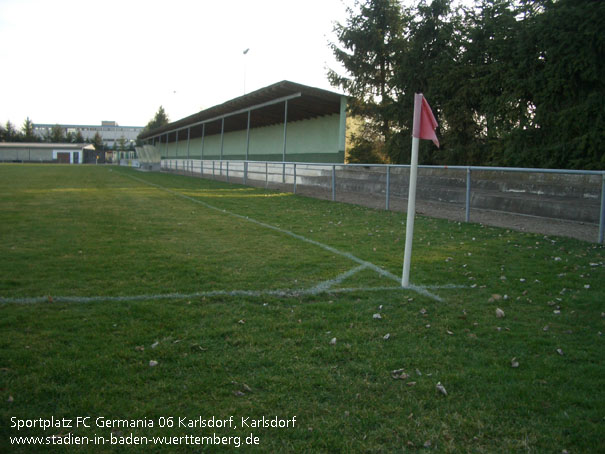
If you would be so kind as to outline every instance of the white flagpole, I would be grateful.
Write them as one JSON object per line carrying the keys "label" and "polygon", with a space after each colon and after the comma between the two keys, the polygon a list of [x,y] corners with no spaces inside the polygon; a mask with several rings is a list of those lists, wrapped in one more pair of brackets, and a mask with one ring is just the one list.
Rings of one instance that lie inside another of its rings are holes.
{"label": "white flagpole", "polygon": [[409,278],[411,261],[415,211],[418,160],[420,117],[422,102],[422,94],[415,94],[414,107],[413,130],[412,150],[411,157],[410,174],[408,200],[407,218],[406,225],[406,235],[404,257],[402,277],[402,287],[409,287]]}

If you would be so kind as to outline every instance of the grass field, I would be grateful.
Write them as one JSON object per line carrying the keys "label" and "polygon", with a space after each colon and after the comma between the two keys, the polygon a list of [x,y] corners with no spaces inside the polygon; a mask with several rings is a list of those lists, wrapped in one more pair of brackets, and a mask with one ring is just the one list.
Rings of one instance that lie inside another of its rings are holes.
{"label": "grass field", "polygon": [[[605,347],[605,247],[591,243],[421,217],[416,220],[411,290],[399,288],[405,229],[404,215],[207,180],[112,167],[74,166],[0,165],[0,452],[118,452],[317,452],[380,453],[384,452],[581,453],[605,452]],[[11,437],[42,437],[53,446],[11,445]],[[15,428],[18,423],[38,426],[53,417],[71,419],[71,426]],[[290,421],[290,427],[245,427],[262,418]],[[223,420],[233,416],[231,427],[188,427],[213,418]],[[166,446],[151,437],[179,437]],[[259,444],[245,444],[251,433]]]}

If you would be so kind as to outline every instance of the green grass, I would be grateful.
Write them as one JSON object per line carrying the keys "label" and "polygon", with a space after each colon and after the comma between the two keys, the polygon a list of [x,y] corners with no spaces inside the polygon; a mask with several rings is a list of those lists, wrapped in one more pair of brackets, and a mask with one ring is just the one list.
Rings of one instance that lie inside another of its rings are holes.
{"label": "green grass", "polygon": [[[241,290],[253,291],[310,289],[360,265],[344,256],[246,219],[256,220],[353,255],[400,276],[405,228],[404,215],[176,175],[137,172],[116,167],[1,165],[0,172],[0,314],[0,452],[259,452],[367,452],[586,453],[605,452],[605,361],[602,335],[605,330],[605,248],[596,244],[417,216],[411,281],[442,298],[441,302],[412,290],[375,290],[398,283],[367,268],[332,287],[360,290],[287,296],[214,294],[206,292]],[[35,435],[110,436],[111,428],[34,429],[20,430],[11,427],[11,418],[34,420],[53,416],[71,418],[152,419],[155,427],[113,429],[118,436],[196,436],[246,436],[252,433],[260,439],[260,446],[76,446],[19,447],[9,444],[9,437]],[[234,415],[238,429],[158,428],[160,417],[225,418]],[[264,417],[297,418],[294,429],[241,428],[241,417]],[[119,301],[110,297],[180,294],[174,297]],[[62,302],[61,297],[109,297],[91,302]],[[391,370],[403,368],[411,376],[406,380],[393,380]],[[38,303],[14,303],[5,301],[36,297],[46,301]],[[447,397],[436,391],[437,381],[446,386]],[[497,319],[495,309],[501,308],[507,316]]]}

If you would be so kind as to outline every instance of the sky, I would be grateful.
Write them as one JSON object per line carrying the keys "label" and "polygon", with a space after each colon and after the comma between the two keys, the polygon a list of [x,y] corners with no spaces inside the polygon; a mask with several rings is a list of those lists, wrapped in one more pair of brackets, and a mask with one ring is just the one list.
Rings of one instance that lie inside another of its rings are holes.
{"label": "sky", "polygon": [[333,56],[328,43],[337,41],[332,31],[335,21],[344,23],[347,16],[346,9],[354,0],[70,0],[0,0],[0,124],[9,121],[19,130],[28,116],[34,123],[99,125],[103,121],[115,121],[124,126],[145,126],[162,104],[171,122],[274,83],[285,80],[335,91],[327,79],[327,68],[343,72]]}

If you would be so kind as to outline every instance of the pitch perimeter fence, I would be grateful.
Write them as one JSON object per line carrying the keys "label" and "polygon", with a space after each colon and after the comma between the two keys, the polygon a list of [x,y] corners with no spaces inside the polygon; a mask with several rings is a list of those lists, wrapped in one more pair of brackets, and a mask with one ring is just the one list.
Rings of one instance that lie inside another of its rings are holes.
{"label": "pitch perimeter fence", "polygon": [[[471,221],[471,213],[496,213],[501,216],[527,216],[549,220],[572,221],[581,225],[598,227],[598,242],[603,244],[605,223],[605,171],[543,169],[469,166],[419,166],[417,196],[419,210],[429,215]],[[389,210],[406,211],[409,185],[409,165],[346,164],[220,160],[163,159],[160,167],[164,171],[271,189],[277,189],[330,200],[348,202]]]}

